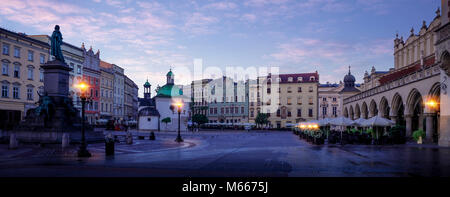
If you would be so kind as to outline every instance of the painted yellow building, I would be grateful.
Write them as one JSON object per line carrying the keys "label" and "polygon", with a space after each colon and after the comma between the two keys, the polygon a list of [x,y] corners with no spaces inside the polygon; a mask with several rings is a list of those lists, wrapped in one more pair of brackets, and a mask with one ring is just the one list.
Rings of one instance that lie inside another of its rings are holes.
{"label": "painted yellow building", "polygon": [[268,74],[268,76],[258,77],[256,89],[251,85],[250,90],[249,119],[253,122],[259,112],[269,114],[270,127],[275,128],[286,128],[290,124],[294,124],[299,122],[317,119],[318,99],[318,88],[319,76],[317,72],[313,73],[286,74],[274,75]]}
{"label": "painted yellow building", "polygon": [[1,51],[0,55],[1,69],[0,82],[1,86],[0,105],[0,129],[10,129],[21,120],[26,114],[26,110],[36,107],[36,103],[39,99],[38,90],[43,90],[43,79],[44,81],[43,70],[39,67],[43,64],[46,63],[49,57],[49,46],[47,43],[30,38],[24,34],[14,32],[0,28],[0,41]]}

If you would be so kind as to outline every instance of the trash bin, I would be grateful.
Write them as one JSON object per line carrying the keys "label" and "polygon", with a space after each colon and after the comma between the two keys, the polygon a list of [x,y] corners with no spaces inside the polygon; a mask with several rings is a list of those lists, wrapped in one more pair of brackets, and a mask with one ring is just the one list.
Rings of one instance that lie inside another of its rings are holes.
{"label": "trash bin", "polygon": [[154,132],[151,132],[149,138],[149,140],[155,140],[155,136]]}
{"label": "trash bin", "polygon": [[115,143],[113,138],[111,137],[106,137],[105,140],[105,154],[108,155],[114,155],[115,147],[114,148]]}

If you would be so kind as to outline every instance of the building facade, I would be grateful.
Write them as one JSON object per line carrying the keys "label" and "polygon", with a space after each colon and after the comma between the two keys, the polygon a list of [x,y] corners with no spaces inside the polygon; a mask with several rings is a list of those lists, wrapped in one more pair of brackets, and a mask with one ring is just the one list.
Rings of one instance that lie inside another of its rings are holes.
{"label": "building facade", "polygon": [[318,88],[318,104],[319,102],[318,117],[320,119],[329,118],[333,118],[338,117],[342,115],[341,112],[340,97],[339,92],[343,89],[344,85],[341,81],[339,84],[335,83],[320,84]]}
{"label": "building facade", "polygon": [[114,97],[113,93],[114,89],[114,74],[112,66],[112,64],[102,61],[100,61],[100,70],[101,74],[100,87],[100,118],[103,119],[108,120],[112,119],[113,115],[113,105]]}
{"label": "building facade", "polygon": [[403,42],[403,37],[396,36],[394,40],[394,68],[378,77],[378,83],[370,88],[363,84],[362,92],[348,97],[343,100],[343,115],[354,119],[361,118],[369,118],[377,115],[383,117],[393,120],[399,125],[404,125],[406,129],[406,136],[411,137],[414,130],[423,129],[426,133],[426,143],[438,142],[442,133],[438,125],[440,125],[440,109],[434,109],[426,103],[433,99],[439,100],[440,96],[440,70],[439,66],[436,62],[435,48],[434,43],[437,39],[435,33],[441,27],[441,20],[440,11],[437,11],[434,19],[428,26],[424,20],[418,34],[414,33],[414,29],[411,29],[410,34],[407,40]]}
{"label": "building facade", "polygon": [[94,53],[91,46],[89,50],[85,50],[84,43],[81,48],[83,51],[84,62],[83,67],[83,78],[82,80],[89,84],[89,90],[90,99],[86,106],[85,112],[87,120],[89,124],[96,124],[98,119],[100,119],[100,79],[101,75],[100,66],[100,53],[99,49],[94,55]]}
{"label": "building facade", "polygon": [[191,104],[191,112],[190,116],[191,118],[193,114],[200,114],[207,115],[208,113],[209,105],[208,107],[207,96],[207,90],[206,86],[213,80],[211,79],[204,79],[200,80],[192,81],[188,88],[191,90],[187,91],[183,91],[185,95],[190,95],[191,99],[190,106]]}
{"label": "building facade", "polygon": [[[255,117],[259,113],[264,113],[269,115],[269,126],[272,128],[284,128],[289,127],[289,124],[293,124],[304,121],[315,120],[318,116],[318,94],[319,74],[317,72],[313,73],[285,74],[275,75],[268,74],[268,76],[258,77],[258,86],[256,94],[256,110],[250,110],[250,116]],[[253,107],[251,103],[249,107]]]}
{"label": "building facade", "polygon": [[0,129],[6,130],[10,129],[25,117],[27,110],[36,107],[36,103],[39,98],[38,91],[42,94],[44,77],[43,70],[40,66],[49,60],[49,47],[48,43],[27,37],[25,34],[17,33],[4,29],[0,28],[0,39],[1,51],[0,55],[1,69],[0,82],[1,86],[0,109]]}
{"label": "building facade", "polygon": [[113,95],[114,93],[113,108],[113,117],[117,120],[123,120],[124,116],[124,69],[117,65],[113,64],[114,78],[114,90]]}
{"label": "building facade", "polygon": [[210,123],[244,123],[248,122],[248,97],[246,93],[248,92],[248,85],[244,81],[240,81],[236,82],[231,78],[224,76],[221,78],[209,81],[204,90],[202,95],[205,95],[208,107],[207,112],[207,116]]}
{"label": "building facade", "polygon": [[124,107],[123,105],[124,113],[124,119],[127,120],[137,120],[137,94],[138,88],[136,84],[129,78],[125,75],[124,76]]}

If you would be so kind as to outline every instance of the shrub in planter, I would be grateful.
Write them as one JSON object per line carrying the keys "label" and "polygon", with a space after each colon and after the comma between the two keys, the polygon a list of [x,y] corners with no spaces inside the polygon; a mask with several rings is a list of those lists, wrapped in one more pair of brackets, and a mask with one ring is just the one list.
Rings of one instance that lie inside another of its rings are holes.
{"label": "shrub in planter", "polygon": [[421,129],[414,131],[412,135],[415,141],[420,144],[422,140],[426,137],[426,133]]}

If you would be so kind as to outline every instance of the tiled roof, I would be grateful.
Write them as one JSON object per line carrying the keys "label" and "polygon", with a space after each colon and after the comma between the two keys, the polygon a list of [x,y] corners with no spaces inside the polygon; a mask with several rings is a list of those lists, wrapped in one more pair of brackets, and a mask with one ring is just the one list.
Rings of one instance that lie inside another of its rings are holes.
{"label": "tiled roof", "polygon": [[[401,78],[409,74],[417,71],[421,69],[421,67],[420,62],[407,68],[398,70],[384,76],[380,78],[379,83],[380,81],[380,85],[383,85],[390,82]],[[428,67],[434,64],[435,62],[435,57],[434,55],[425,59],[424,63],[425,67]]]}
{"label": "tiled roof", "polygon": [[100,67],[104,68],[108,68],[108,69],[113,67],[112,64],[109,63],[101,60],[100,63]]}

